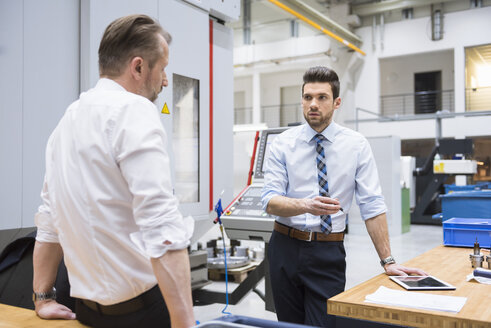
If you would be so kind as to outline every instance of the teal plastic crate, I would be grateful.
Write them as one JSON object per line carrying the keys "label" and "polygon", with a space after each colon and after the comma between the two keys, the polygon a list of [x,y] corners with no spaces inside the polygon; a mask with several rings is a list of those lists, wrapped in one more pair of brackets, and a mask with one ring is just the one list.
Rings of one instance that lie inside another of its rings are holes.
{"label": "teal plastic crate", "polygon": [[481,247],[490,248],[491,246],[491,218],[487,219],[483,218],[452,218],[443,222],[443,241],[444,245],[450,246],[473,247],[477,239]]}

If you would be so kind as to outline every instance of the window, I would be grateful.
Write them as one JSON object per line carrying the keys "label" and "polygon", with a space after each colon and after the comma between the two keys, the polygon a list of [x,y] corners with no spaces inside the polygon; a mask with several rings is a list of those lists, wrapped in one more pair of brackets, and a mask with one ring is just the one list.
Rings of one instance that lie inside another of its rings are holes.
{"label": "window", "polygon": [[466,65],[465,69],[466,73],[466,111],[486,111],[491,110],[491,44],[465,48]]}
{"label": "window", "polygon": [[173,148],[175,160],[175,194],[181,203],[190,203],[199,202],[199,96],[199,80],[183,76],[177,74],[173,74],[173,101],[174,105],[173,116]]}

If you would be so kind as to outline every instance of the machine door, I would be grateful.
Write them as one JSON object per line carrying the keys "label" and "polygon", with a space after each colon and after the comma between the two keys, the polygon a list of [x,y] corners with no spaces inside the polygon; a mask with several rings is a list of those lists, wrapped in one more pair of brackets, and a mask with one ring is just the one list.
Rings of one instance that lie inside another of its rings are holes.
{"label": "machine door", "polygon": [[170,56],[169,65],[166,69],[169,85],[160,95],[156,103],[158,108],[162,110],[165,104],[170,114],[161,113],[161,120],[168,135],[168,141],[171,163],[174,191],[180,203],[180,209],[184,215],[202,216],[207,215],[209,208],[209,128],[209,19],[208,12],[182,1],[160,1],[158,17],[163,27],[169,31],[173,38],[170,48]]}

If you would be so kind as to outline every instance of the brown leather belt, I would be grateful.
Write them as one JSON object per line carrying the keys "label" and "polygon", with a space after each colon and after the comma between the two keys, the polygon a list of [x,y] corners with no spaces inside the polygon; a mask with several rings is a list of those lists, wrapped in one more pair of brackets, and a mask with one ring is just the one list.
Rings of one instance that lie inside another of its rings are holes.
{"label": "brown leather belt", "polygon": [[94,311],[106,315],[123,315],[135,312],[143,308],[145,303],[140,299],[133,299],[129,301],[116,304],[112,305],[102,305],[96,302],[88,300],[82,299],[82,303]]}
{"label": "brown leather belt", "polygon": [[344,240],[344,232],[327,234],[320,232],[313,232],[303,231],[287,226],[275,221],[274,226],[274,230],[284,235],[286,235],[292,238],[304,241],[319,241],[323,242],[342,241]]}
{"label": "brown leather belt", "polygon": [[146,306],[149,306],[159,298],[162,298],[158,285],[147,291],[140,295],[127,301],[111,305],[103,305],[93,301],[84,299],[77,299],[80,301],[86,306],[92,310],[99,313],[112,316],[129,314],[140,310]]}

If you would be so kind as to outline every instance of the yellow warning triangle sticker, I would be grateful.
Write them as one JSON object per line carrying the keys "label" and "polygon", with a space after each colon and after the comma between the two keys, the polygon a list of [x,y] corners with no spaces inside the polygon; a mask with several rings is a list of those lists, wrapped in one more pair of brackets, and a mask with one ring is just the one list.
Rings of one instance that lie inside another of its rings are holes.
{"label": "yellow warning triangle sticker", "polygon": [[168,108],[167,103],[164,103],[163,109],[162,109],[161,113],[164,114],[170,114],[170,112]]}

